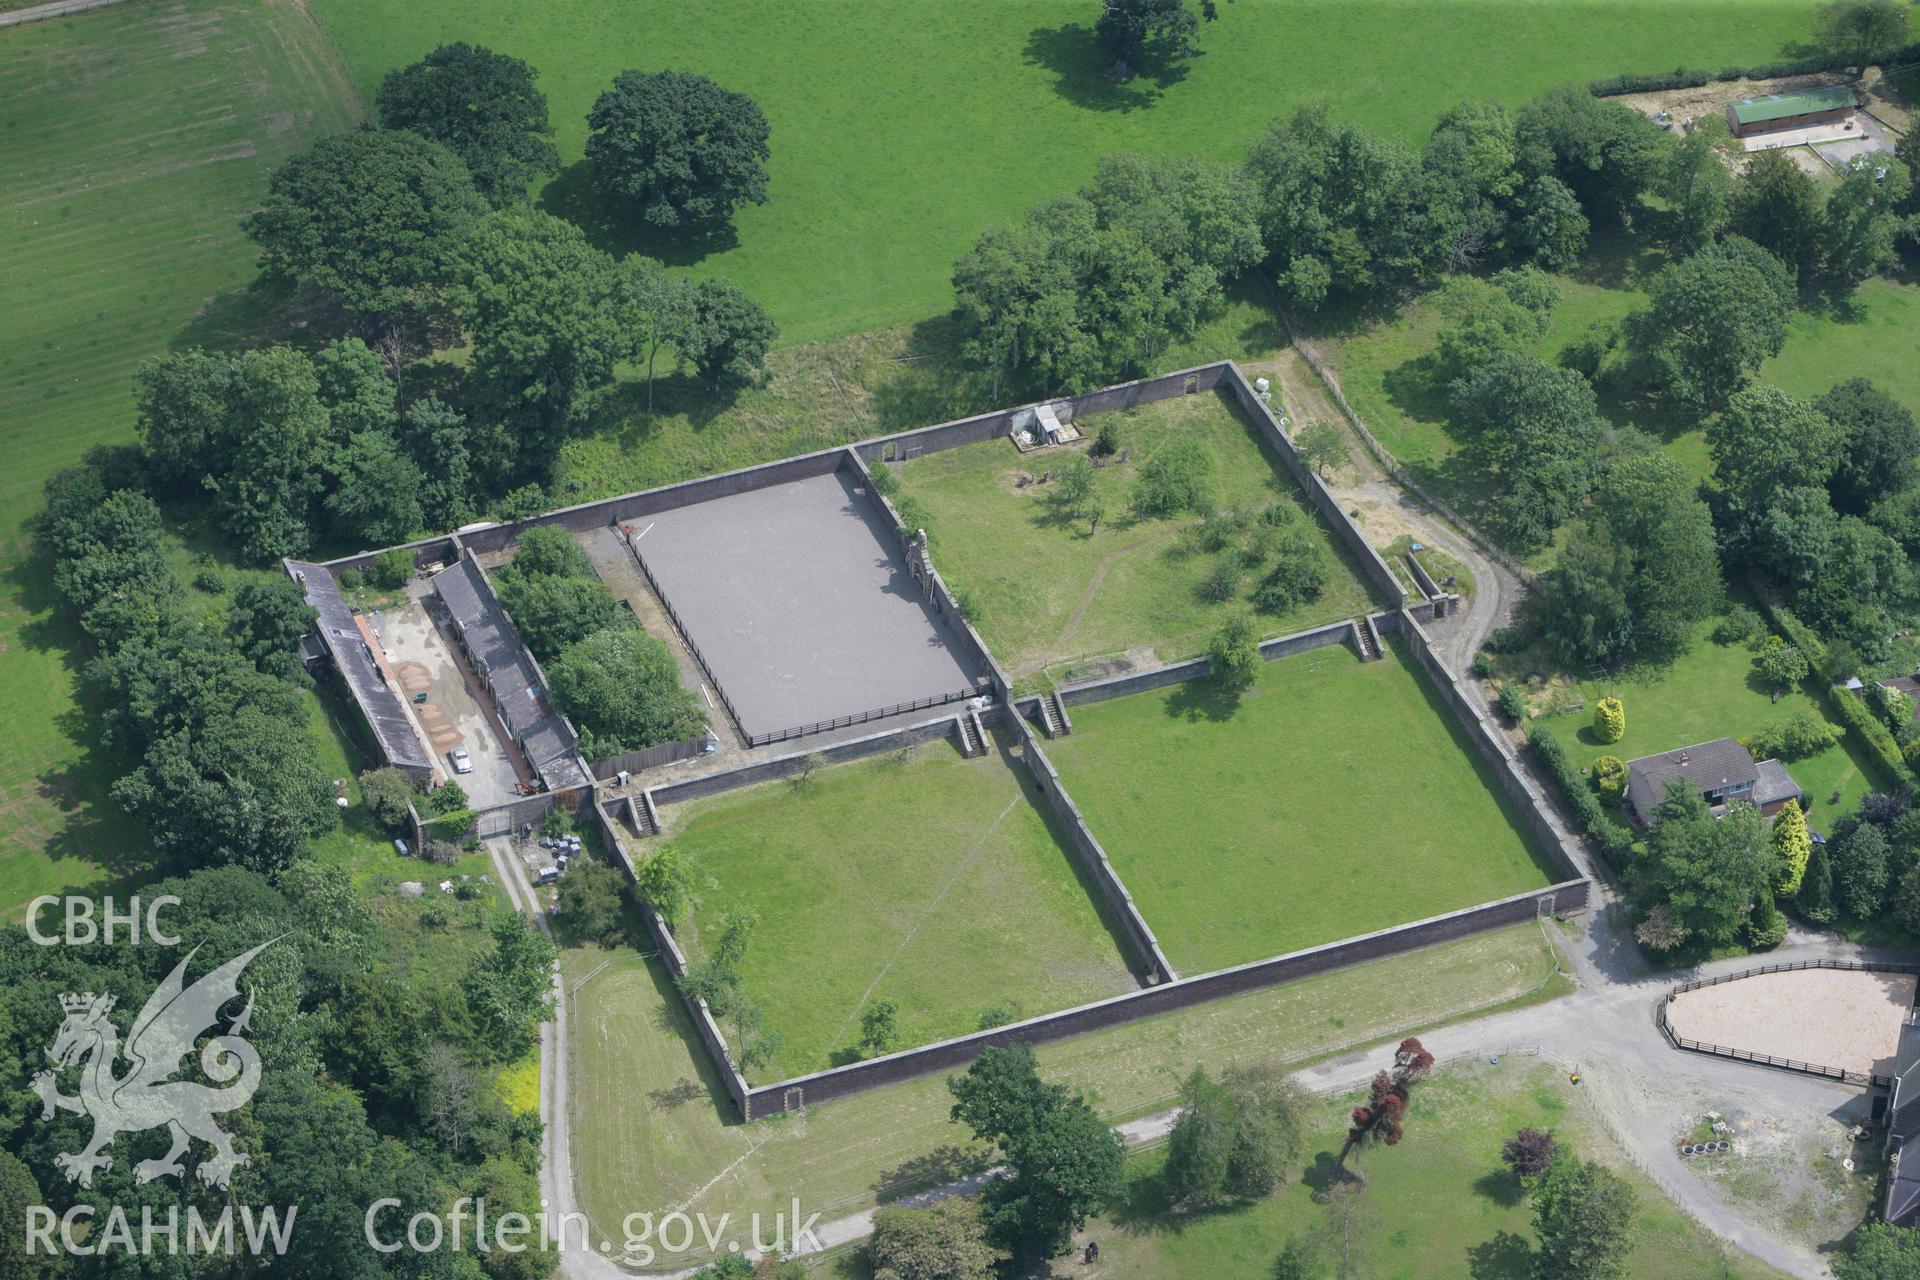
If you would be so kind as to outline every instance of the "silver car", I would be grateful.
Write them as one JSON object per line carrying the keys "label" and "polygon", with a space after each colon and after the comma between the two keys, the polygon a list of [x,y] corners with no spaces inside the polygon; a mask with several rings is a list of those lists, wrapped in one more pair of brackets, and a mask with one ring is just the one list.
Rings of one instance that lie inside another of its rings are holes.
{"label": "silver car", "polygon": [[464,775],[473,772],[473,764],[469,753],[465,747],[457,747],[448,752],[448,757],[455,774]]}

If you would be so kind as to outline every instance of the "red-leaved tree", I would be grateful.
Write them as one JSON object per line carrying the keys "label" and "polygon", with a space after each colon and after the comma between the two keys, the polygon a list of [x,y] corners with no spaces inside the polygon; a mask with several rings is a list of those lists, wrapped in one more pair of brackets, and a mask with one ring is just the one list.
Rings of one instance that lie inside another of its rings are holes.
{"label": "red-leaved tree", "polygon": [[1351,1126],[1335,1167],[1344,1171],[1347,1158],[1357,1148],[1377,1143],[1387,1145],[1397,1144],[1403,1136],[1403,1119],[1413,1087],[1429,1075],[1435,1060],[1416,1037],[1407,1037],[1396,1049],[1391,1070],[1378,1072],[1371,1082],[1369,1103],[1355,1108],[1351,1114]]}

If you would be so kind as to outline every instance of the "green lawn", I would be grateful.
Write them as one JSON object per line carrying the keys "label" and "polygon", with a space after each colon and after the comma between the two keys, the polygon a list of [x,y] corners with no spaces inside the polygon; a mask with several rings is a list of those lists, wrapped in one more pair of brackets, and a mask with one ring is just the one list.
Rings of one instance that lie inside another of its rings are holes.
{"label": "green lawn", "polygon": [[747,987],[764,1012],[766,1029],[784,1039],[775,1061],[755,1071],[755,1080],[775,1080],[820,1070],[858,1041],[861,1011],[880,999],[896,1002],[901,1048],[976,1030],[986,1009],[1013,1002],[1026,1017],[1135,989],[1125,952],[1041,811],[1025,767],[999,753],[968,760],[943,741],[918,746],[905,761],[889,757],[816,771],[801,784],[785,781],[729,792],[666,811],[667,836],[703,884],[692,924],[682,928],[691,955],[702,955],[702,932],[721,916],[748,907],[760,916],[743,967]]}
{"label": "green lawn", "polygon": [[1018,476],[1034,479],[1060,463],[1060,452],[1021,454],[1004,438],[933,454],[896,467],[903,491],[929,509],[934,560],[944,576],[973,596],[976,624],[998,659],[1018,681],[1052,667],[1132,649],[1153,662],[1191,657],[1240,603],[1207,601],[1199,589],[1215,557],[1183,546],[1180,536],[1192,518],[1137,518],[1128,512],[1129,492],[1143,462],[1178,436],[1201,438],[1214,456],[1216,500],[1221,508],[1251,509],[1290,502],[1317,528],[1335,569],[1320,599],[1259,621],[1266,635],[1278,635],[1365,612],[1375,606],[1356,568],[1240,411],[1221,393],[1210,392],[1086,419],[1079,424],[1089,435],[1116,419],[1131,461],[1102,467],[1096,477],[1109,515],[1090,537],[1085,522],[1063,519],[1039,483],[1016,487]]}
{"label": "green lawn", "polygon": [[1498,798],[1474,750],[1397,645],[1383,662],[1362,663],[1343,645],[1263,664],[1257,685],[1232,709],[1198,682],[1076,707],[1074,733],[1047,745],[1062,777],[1178,972],[1194,975],[1500,898],[1548,883],[1514,812]]}
{"label": "green lawn", "polygon": [[[1545,0],[1489,5],[1436,5],[1417,0],[1239,0],[1199,35],[1204,53],[1164,78],[1112,85],[1090,35],[1099,8],[1089,0],[1000,0],[928,5],[904,0],[796,0],[776,6],[733,0],[688,7],[655,0],[612,6],[590,0],[556,0],[535,10],[503,0],[318,0],[316,6],[368,98],[384,73],[449,40],[470,40],[526,58],[539,70],[566,163],[582,156],[587,109],[621,69],[669,67],[702,73],[756,98],[771,121],[770,203],[740,212],[733,233],[712,246],[660,245],[619,232],[606,238],[725,274],[769,306],[790,340],[807,340],[916,320],[948,309],[952,263],[979,232],[1089,178],[1099,156],[1110,151],[1196,152],[1233,160],[1270,118],[1325,96],[1342,115],[1409,141],[1421,137],[1441,110],[1466,97],[1522,101],[1549,86],[1628,71],[1760,61],[1807,39],[1815,0],[1708,0],[1680,7],[1662,0]],[[577,172],[545,193],[552,208],[581,212]]]}
{"label": "green lawn", "polygon": [[[1579,682],[1577,694],[1558,680],[1551,689],[1532,681],[1534,710],[1541,712],[1576,699],[1584,700],[1584,711],[1539,719],[1562,740],[1575,766],[1584,767],[1603,754],[1630,759],[1722,737],[1742,737],[1805,710],[1833,718],[1818,704],[1813,678],[1775,704],[1753,677],[1753,655],[1744,644],[1720,645],[1710,639],[1714,621],[1703,623],[1690,651],[1669,667],[1631,673],[1618,680]],[[1847,740],[1787,766],[1811,804],[1809,820],[1816,830],[1827,830],[1834,819],[1851,810],[1874,782],[1864,756]],[[1608,693],[1623,699],[1628,727],[1620,742],[1602,746],[1593,735],[1591,717],[1595,701]]]}
{"label": "green lawn", "polygon": [[8,110],[0,141],[0,226],[6,227],[0,274],[0,452],[0,649],[7,672],[0,694],[0,918],[14,918],[33,894],[98,884],[143,865],[144,837],[105,797],[115,767],[95,742],[92,719],[76,701],[79,635],[56,616],[45,567],[26,558],[22,530],[49,472],[74,463],[88,446],[132,439],[131,373],[140,359],[182,345],[252,336],[266,309],[248,288],[256,253],[240,234],[237,220],[259,197],[271,167],[321,133],[351,125],[361,108],[323,33],[300,6],[282,0],[184,3],[131,5],[0,31],[0,80]]}
{"label": "green lawn", "polygon": [[1813,398],[1848,378],[1866,377],[1914,411],[1920,414],[1920,285],[1875,278],[1864,282],[1847,302],[1802,310],[1792,318],[1787,346],[1761,369],[1760,379],[1802,398]]}
{"label": "green lawn", "polygon": [[[584,949],[562,957],[569,988],[575,1172],[581,1204],[601,1235],[614,1240],[621,1218],[634,1212],[730,1213],[738,1231],[753,1211],[788,1209],[791,1196],[829,1219],[957,1175],[977,1165],[979,1150],[947,1117],[951,1101],[941,1074],[909,1081],[751,1125],[726,1122],[725,1102],[664,969],[630,951]],[[1043,1072],[1082,1091],[1115,1123],[1175,1105],[1179,1080],[1198,1063],[1217,1070],[1235,1061],[1275,1061],[1298,1064],[1504,1002],[1552,997],[1566,988],[1539,927],[1529,924],[1222,1000],[1038,1048]]]}
{"label": "green lawn", "polygon": [[[1445,1068],[1415,1091],[1401,1144],[1362,1155],[1359,1162],[1367,1180],[1351,1216],[1350,1247],[1362,1274],[1385,1280],[1527,1280],[1535,1246],[1531,1206],[1499,1158],[1501,1143],[1522,1126],[1550,1129],[1580,1155],[1612,1166],[1639,1193],[1628,1275],[1669,1280],[1727,1280],[1781,1276],[1777,1272],[1728,1248],[1687,1217],[1620,1154],[1580,1092],[1556,1065],[1527,1057],[1509,1057],[1500,1064]],[[1307,1165],[1264,1202],[1210,1213],[1178,1215],[1169,1209],[1160,1176],[1164,1152],[1143,1153],[1128,1162],[1130,1195],[1125,1206],[1089,1224],[1088,1232],[1101,1242],[1100,1275],[1125,1280],[1179,1276],[1259,1276],[1268,1274],[1280,1249],[1295,1236],[1319,1236],[1334,1257],[1340,1249],[1332,1208],[1314,1201],[1344,1135],[1347,1110],[1362,1099],[1356,1095],[1324,1100],[1309,1140]]]}

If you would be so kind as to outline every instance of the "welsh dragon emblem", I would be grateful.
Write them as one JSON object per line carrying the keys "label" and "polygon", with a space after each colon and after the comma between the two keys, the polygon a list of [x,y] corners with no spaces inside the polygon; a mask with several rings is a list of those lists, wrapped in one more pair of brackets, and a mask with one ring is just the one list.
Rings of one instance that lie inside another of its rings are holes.
{"label": "welsh dragon emblem", "polygon": [[[61,1153],[55,1160],[69,1180],[87,1188],[95,1171],[111,1167],[112,1158],[104,1153],[118,1135],[166,1126],[173,1146],[162,1158],[141,1161],[134,1172],[139,1183],[182,1174],[191,1138],[211,1146],[215,1154],[197,1165],[198,1178],[210,1186],[226,1188],[233,1170],[251,1159],[235,1151],[227,1134],[215,1122],[215,1116],[242,1106],[254,1096],[262,1075],[259,1054],[241,1034],[249,1029],[252,1001],[199,1049],[200,1070],[222,1088],[171,1079],[202,1034],[214,1028],[221,1008],[239,995],[238,976],[271,941],[239,955],[187,987],[182,978],[198,947],[186,956],[159,985],[133,1022],[124,1050],[109,1015],[115,1003],[112,995],[68,994],[60,998],[66,1017],[48,1054],[58,1070],[80,1065],[78,1096],[60,1094],[54,1070],[33,1077],[47,1121],[59,1110],[91,1116],[95,1125],[91,1140],[80,1153]],[[114,1073],[123,1055],[128,1066],[123,1075]]]}

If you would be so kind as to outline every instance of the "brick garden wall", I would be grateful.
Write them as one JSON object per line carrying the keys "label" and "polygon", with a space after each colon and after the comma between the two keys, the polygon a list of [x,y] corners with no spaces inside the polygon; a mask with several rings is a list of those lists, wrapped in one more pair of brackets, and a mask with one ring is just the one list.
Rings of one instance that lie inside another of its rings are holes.
{"label": "brick garden wall", "polygon": [[1157,937],[1146,922],[1104,850],[1064,788],[1033,727],[1018,714],[1007,717],[1021,747],[1021,755],[1065,838],[1069,850],[1099,889],[1110,910],[1116,915],[1139,959],[1149,970],[1151,982],[1168,982],[1178,977],[1159,946]]}
{"label": "brick garden wall", "polygon": [[950,710],[930,720],[903,727],[894,728],[810,751],[800,750],[768,760],[756,761],[739,767],[649,789],[651,804],[658,807],[687,801],[759,783],[793,777],[809,767],[808,761],[829,765],[848,763],[956,735],[956,716]]}
{"label": "brick garden wall", "polygon": [[[1210,665],[1207,658],[1201,657],[1140,672],[1135,672],[1061,687],[1058,692],[1062,702],[1069,706],[1101,701],[1134,693],[1167,687],[1206,676]],[[1262,657],[1268,661],[1346,642],[1352,634],[1352,620],[1341,621],[1265,641],[1260,646]]]}
{"label": "brick garden wall", "polygon": [[1548,817],[1550,810],[1547,796],[1526,773],[1502,730],[1468,699],[1459,681],[1439,660],[1423,627],[1406,610],[1396,615],[1381,615],[1381,630],[1396,632],[1405,640],[1414,658],[1467,734],[1508,799],[1515,805],[1557,875],[1570,881],[1585,875]]}
{"label": "brick garden wall", "polygon": [[1230,995],[1257,990],[1532,919],[1546,911],[1564,913],[1585,908],[1589,883],[1581,879],[1452,913],[1238,967],[1169,982],[1058,1013],[749,1090],[745,1117],[756,1119],[970,1063],[985,1047],[1045,1043],[1204,1003]]}

